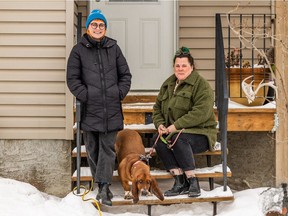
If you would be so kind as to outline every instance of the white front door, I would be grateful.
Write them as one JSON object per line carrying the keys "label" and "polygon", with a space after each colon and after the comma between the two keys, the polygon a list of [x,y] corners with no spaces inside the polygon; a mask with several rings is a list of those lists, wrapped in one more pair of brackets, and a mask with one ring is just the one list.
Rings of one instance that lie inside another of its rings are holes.
{"label": "white front door", "polygon": [[175,2],[172,0],[101,0],[96,1],[92,0],[90,4],[90,9],[100,9],[108,21],[107,36],[117,40],[120,47],[128,62],[132,76],[132,85],[131,90],[159,90],[161,85],[166,78],[173,73],[173,56],[175,49]]}

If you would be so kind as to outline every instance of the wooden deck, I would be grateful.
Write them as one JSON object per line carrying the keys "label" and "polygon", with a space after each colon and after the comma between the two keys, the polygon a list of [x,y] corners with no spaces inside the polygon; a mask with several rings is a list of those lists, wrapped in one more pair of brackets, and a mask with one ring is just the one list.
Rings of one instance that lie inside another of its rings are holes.
{"label": "wooden deck", "polygon": [[[269,131],[273,130],[275,118],[274,114],[276,113],[276,108],[271,108],[249,107],[243,108],[228,108],[228,118],[227,123],[228,127],[228,131]],[[123,104],[124,120],[124,124],[147,124],[147,117],[151,116],[153,111],[153,103],[149,102],[150,103],[131,103]],[[217,118],[217,110],[215,107],[215,114]]]}
{"label": "wooden deck", "polygon": [[[250,106],[252,107],[230,108],[230,105],[228,109],[227,130],[230,131],[246,131],[244,132],[270,131],[274,128],[275,122],[276,107],[274,108],[267,108],[263,106],[257,107]],[[124,124],[129,125],[137,124],[148,125],[152,115],[154,102],[156,99],[156,94],[142,93],[144,94],[134,93],[129,93],[125,98],[122,105],[124,117]],[[154,133],[156,129],[150,126],[148,127],[143,127],[140,131],[138,126],[139,133]],[[216,107],[214,108],[216,117],[218,116]]]}

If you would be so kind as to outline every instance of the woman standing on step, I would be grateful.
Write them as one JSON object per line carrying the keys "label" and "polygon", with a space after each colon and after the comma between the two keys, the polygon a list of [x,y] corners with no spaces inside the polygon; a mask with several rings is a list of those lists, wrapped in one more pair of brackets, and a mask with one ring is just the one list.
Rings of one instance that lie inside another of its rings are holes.
{"label": "woman standing on step", "polygon": [[127,62],[115,40],[105,36],[107,28],[107,21],[101,10],[93,10],[88,17],[86,23],[87,32],[82,37],[80,42],[73,47],[68,60],[67,71],[67,85],[74,96],[81,101],[82,108],[81,119],[81,128],[83,131],[83,137],[86,148],[88,163],[90,167],[94,182],[97,182],[99,187],[98,193],[96,198],[106,205],[112,205],[112,200],[113,195],[108,187],[112,181],[116,155],[114,147],[117,131],[123,129],[123,116],[121,102],[127,94],[131,85],[131,74]]}
{"label": "woman standing on step", "polygon": [[195,69],[194,60],[190,53],[189,49],[185,47],[181,47],[176,53],[173,60],[174,68],[174,73],[162,84],[153,109],[153,121],[159,133],[155,135],[154,140],[160,137],[155,145],[156,152],[162,161],[165,167],[173,176],[175,180],[173,187],[164,193],[165,196],[175,196],[181,194],[188,194],[189,197],[196,197],[200,195],[200,190],[199,183],[194,171],[195,167],[194,154],[204,152],[208,150],[212,150],[216,141],[217,132],[216,127],[216,122],[213,108],[214,100],[213,91],[208,83]]}

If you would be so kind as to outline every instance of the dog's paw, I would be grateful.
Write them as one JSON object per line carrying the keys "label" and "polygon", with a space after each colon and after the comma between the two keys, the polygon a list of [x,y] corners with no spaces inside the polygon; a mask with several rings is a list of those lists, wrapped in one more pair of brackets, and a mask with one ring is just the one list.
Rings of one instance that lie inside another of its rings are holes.
{"label": "dog's paw", "polygon": [[124,199],[132,199],[133,197],[132,192],[130,191],[125,191]]}
{"label": "dog's paw", "polygon": [[133,201],[134,204],[137,204],[139,200],[139,198],[134,198]]}

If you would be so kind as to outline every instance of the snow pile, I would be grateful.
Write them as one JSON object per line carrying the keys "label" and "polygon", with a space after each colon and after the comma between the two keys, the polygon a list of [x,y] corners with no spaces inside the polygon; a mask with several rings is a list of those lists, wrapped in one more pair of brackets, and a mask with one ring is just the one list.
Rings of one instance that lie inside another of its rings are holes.
{"label": "snow pile", "polygon": [[[64,199],[42,193],[29,184],[10,179],[0,178],[0,216],[56,216],[99,216],[97,209],[89,202],[83,202],[81,198],[70,193]],[[273,210],[281,210],[282,206],[283,190],[278,188],[259,188],[246,190],[234,193],[234,201],[218,202],[218,216],[263,216],[263,213]],[[208,216],[212,215],[213,207],[211,203],[195,203],[191,204],[182,204],[163,206],[152,206],[152,215],[163,216]],[[131,205],[133,206],[113,207],[102,207],[102,216],[147,216],[147,207],[145,206]],[[223,193],[221,186],[219,189],[213,190],[217,193]],[[229,189],[227,193],[231,193]]]}

